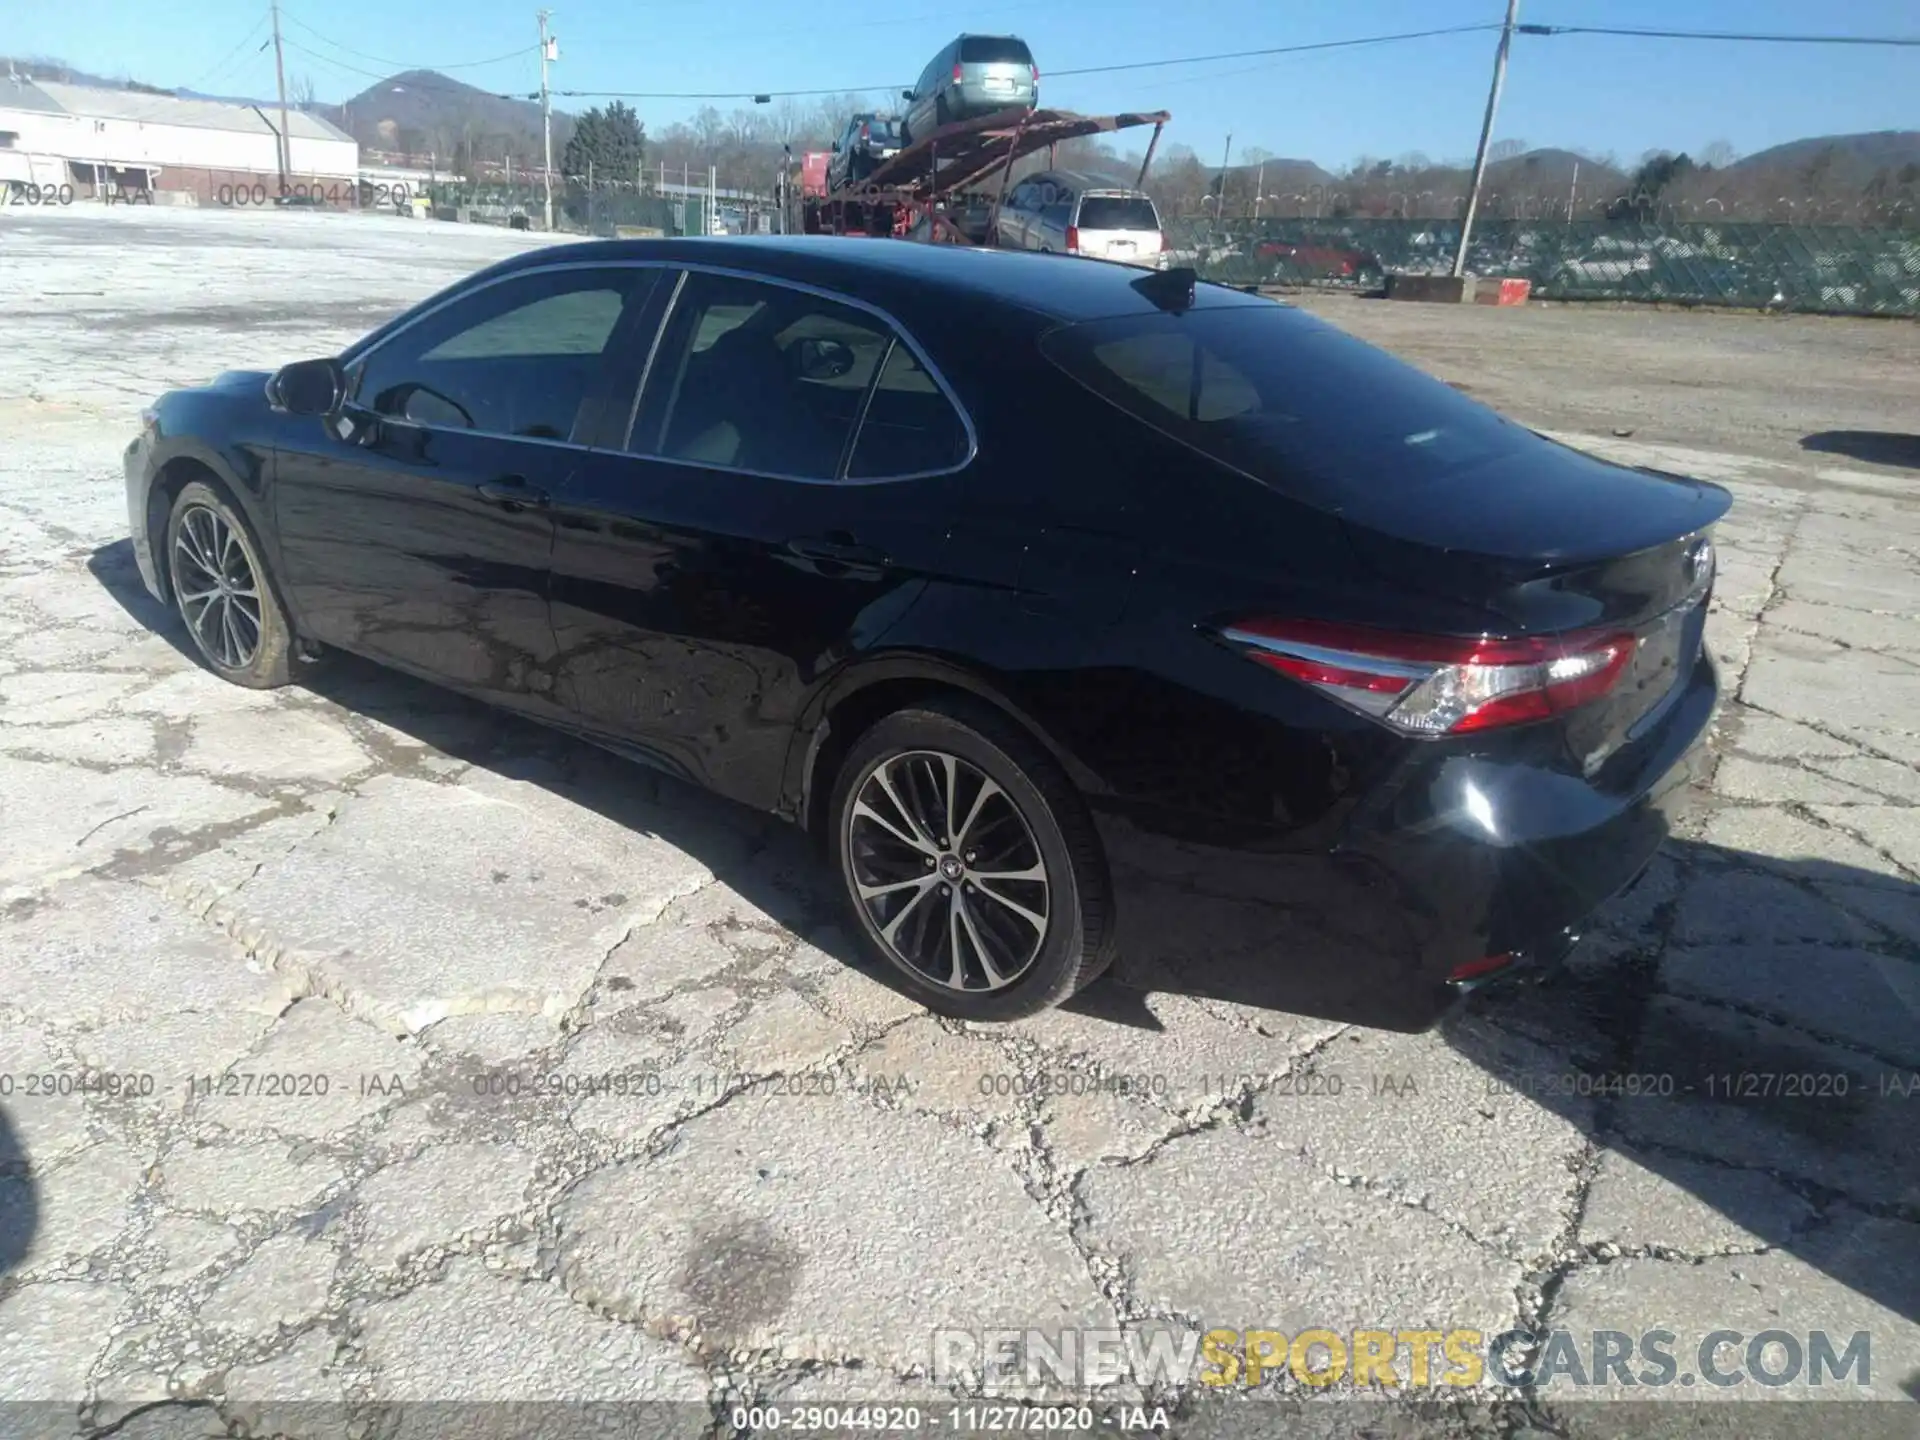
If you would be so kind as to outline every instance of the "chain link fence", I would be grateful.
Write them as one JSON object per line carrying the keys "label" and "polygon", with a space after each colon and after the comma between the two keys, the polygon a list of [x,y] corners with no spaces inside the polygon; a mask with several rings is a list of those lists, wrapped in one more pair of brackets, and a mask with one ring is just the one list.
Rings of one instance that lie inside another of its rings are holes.
{"label": "chain link fence", "polygon": [[[554,229],[577,234],[610,237],[623,233],[675,236],[707,234],[711,228],[705,195],[663,196],[640,189],[632,183],[606,182],[591,184],[573,179],[553,186]],[[537,176],[529,180],[440,183],[424,187],[434,218],[521,228],[539,229],[544,221],[545,189]]]}
{"label": "chain link fence", "polygon": [[[597,237],[661,235],[672,237],[727,233],[752,233],[778,229],[776,207],[769,198],[749,195],[718,195],[710,217],[708,196],[702,191],[657,193],[651,184],[600,180],[589,183],[584,177],[556,178],[553,193],[555,230]],[[544,222],[545,190],[538,174],[506,180],[443,182],[422,187],[436,218],[538,230]]]}
{"label": "chain link fence", "polygon": [[[1830,225],[1682,222],[1492,220],[1475,224],[1466,268],[1475,275],[1528,279],[1535,297],[1558,300],[1660,301],[1817,313],[1920,316],[1920,230]],[[1461,230],[1456,220],[1269,218],[1259,220],[1194,217],[1167,221],[1169,249],[1210,279],[1228,283],[1378,290],[1388,273],[1450,273]]]}

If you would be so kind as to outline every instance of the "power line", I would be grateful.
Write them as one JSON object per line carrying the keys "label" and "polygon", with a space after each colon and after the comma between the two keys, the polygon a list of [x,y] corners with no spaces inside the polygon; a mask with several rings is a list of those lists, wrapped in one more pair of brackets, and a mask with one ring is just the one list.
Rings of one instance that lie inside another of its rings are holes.
{"label": "power line", "polygon": [[1668,39],[1771,43],[1920,47],[1920,37],[1732,32],[1561,25],[1521,24],[1515,27],[1520,34],[1545,36],[1575,34]]}
{"label": "power line", "polygon": [[[292,39],[283,37],[283,44],[318,64],[375,80],[388,81],[397,78],[393,71],[378,72],[351,65],[308,48]],[[438,84],[425,80],[409,80],[406,88],[427,91],[441,91],[452,94],[471,94],[476,92],[506,99],[528,98],[521,95],[492,92],[449,78],[446,84]],[[527,47],[528,54],[538,47]]]}
{"label": "power line", "polygon": [[343,53],[384,65],[392,65],[402,70],[413,69],[441,71],[480,68],[500,63],[534,53],[536,46],[522,46],[505,54],[479,61],[428,65],[415,65],[359,51],[332,40],[283,8],[282,16],[324,44]]}
{"label": "power line", "polygon": [[1463,34],[1496,31],[1503,27],[1497,23],[1474,24],[1384,35],[1290,45],[1199,56],[1136,62],[1044,72],[1054,78],[1110,73],[1227,60],[1235,60],[1382,44]]}
{"label": "power line", "polygon": [[256,20],[251,28],[242,38],[221,60],[190,83],[179,88],[186,90],[196,90],[216,75],[222,73],[241,52],[259,33],[269,17],[264,11]]}
{"label": "power line", "polygon": [[[1501,29],[1493,22],[1410,32],[1226,52],[1208,55],[1172,58],[1044,72],[1047,76],[1058,78],[1254,58],[1374,45]],[[898,83],[795,90],[750,90],[711,92],[556,91],[552,93],[579,98],[623,98],[690,100],[741,99],[764,95],[773,98],[805,98],[899,89]]]}

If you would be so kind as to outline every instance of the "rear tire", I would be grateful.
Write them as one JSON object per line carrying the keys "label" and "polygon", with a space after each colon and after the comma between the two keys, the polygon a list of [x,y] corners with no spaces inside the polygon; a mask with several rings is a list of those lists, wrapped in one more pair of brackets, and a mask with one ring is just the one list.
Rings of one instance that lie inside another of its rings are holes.
{"label": "rear tire", "polygon": [[1019,728],[985,705],[957,698],[931,701],[886,716],[855,742],[835,777],[829,808],[832,855],[854,931],[867,955],[887,965],[910,995],[936,1014],[994,1023],[1029,1016],[1064,1001],[1099,975],[1112,960],[1112,906],[1104,859],[1082,799],[1051,757]]}
{"label": "rear tire", "polygon": [[204,663],[219,677],[246,688],[269,689],[289,684],[293,646],[292,631],[262,557],[258,542],[237,506],[213,486],[198,480],[187,483],[175,499],[166,530],[166,560],[175,604]]}

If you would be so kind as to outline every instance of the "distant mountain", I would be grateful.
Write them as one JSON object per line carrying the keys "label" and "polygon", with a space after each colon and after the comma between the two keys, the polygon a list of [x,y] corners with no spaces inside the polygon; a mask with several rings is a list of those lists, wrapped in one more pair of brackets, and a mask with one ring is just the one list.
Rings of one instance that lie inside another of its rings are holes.
{"label": "distant mountain", "polygon": [[1806,167],[1825,155],[1831,155],[1834,168],[1872,173],[1920,163],[1920,131],[1882,131],[1809,138],[1789,142],[1749,155],[1726,167],[1726,174],[1759,170],[1792,170]]}
{"label": "distant mountain", "polygon": [[[1264,193],[1272,194],[1302,192],[1316,185],[1324,187],[1334,183],[1336,176],[1317,164],[1303,159],[1273,158],[1257,164],[1241,164],[1228,167],[1225,171],[1227,188],[1230,195],[1259,183]],[[1209,177],[1222,174],[1219,166],[1209,168]]]}
{"label": "distant mountain", "polygon": [[[1487,183],[1497,188],[1565,187],[1577,183],[1583,193],[1595,193],[1604,186],[1624,182],[1628,176],[1618,168],[1566,149],[1540,148],[1488,164]],[[1468,169],[1461,172],[1469,180],[1471,173]]]}
{"label": "distant mountain", "polygon": [[[510,157],[516,167],[539,164],[542,148],[542,117],[537,101],[507,97],[428,70],[410,70],[375,83],[341,105],[316,107],[319,113],[354,136],[365,149],[423,157],[431,155],[470,171],[488,166],[499,167]],[[572,127],[572,118],[556,109],[552,116],[554,158],[557,164]]]}

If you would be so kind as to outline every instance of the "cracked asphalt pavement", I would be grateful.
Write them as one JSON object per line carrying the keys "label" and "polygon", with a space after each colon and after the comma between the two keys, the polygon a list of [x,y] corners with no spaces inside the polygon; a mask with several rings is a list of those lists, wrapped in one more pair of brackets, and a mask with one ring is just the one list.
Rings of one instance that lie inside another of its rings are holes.
{"label": "cracked asphalt pavement", "polygon": [[[1487,999],[1427,1034],[1320,1019],[1277,957],[1237,941],[1238,965],[1274,978],[1270,999],[1226,998],[1206,954],[1132,957],[1069,1009],[999,1028],[937,1022],[855,963],[807,846],[778,824],[433,688],[345,660],[268,695],[228,687],[190,660],[183,630],[142,593],[128,546],[120,458],[142,404],[166,388],[328,352],[409,303],[535,237],[374,217],[75,209],[0,221],[0,1391],[0,1430],[123,1435],[447,1433],[447,1418],[401,1402],[650,1401],[675,1433],[726,1432],[738,1403],[946,1402],[973,1383],[931,1373],[935,1331],[1435,1329],[1676,1332],[1683,1361],[1709,1331],[1871,1334],[1871,1377],[1715,1391],[1739,1400],[1920,1398],[1920,468],[1849,459],[1833,432],[1920,434],[1913,324],[1550,307],[1454,310],[1326,297],[1303,302],[1520,418],[1607,457],[1695,473],[1734,490],[1708,636],[1726,687],[1709,772],[1655,869],[1602,914],[1558,983]],[[1313,1386],[1280,1368],[1260,1388],[1119,1386],[1096,1399],[1163,1403],[1177,1432],[1236,1434],[1285,1408],[1297,1433],[1385,1433],[1651,1433],[1659,1406],[1622,1422],[1594,1398],[1698,1401],[1708,1392],[1602,1384],[1458,1394]],[[1907,1404],[1822,1409],[1821,1434],[1915,1433]]]}

